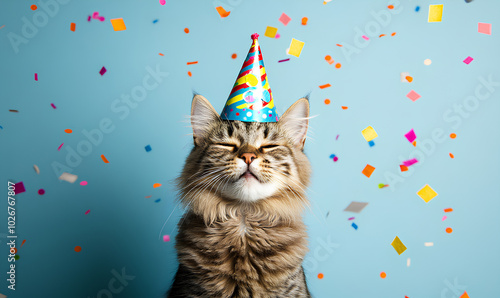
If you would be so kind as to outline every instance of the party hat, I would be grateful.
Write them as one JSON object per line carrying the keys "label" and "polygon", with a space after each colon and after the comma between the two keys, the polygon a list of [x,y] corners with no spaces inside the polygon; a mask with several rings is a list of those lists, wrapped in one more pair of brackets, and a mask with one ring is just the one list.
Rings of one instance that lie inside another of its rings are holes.
{"label": "party hat", "polygon": [[259,35],[256,33],[251,36],[253,41],[252,45],[247,56],[223,110],[220,117],[225,120],[235,120],[247,122],[278,122],[278,116],[274,104],[272,93],[269,84],[266,73],[258,39]]}

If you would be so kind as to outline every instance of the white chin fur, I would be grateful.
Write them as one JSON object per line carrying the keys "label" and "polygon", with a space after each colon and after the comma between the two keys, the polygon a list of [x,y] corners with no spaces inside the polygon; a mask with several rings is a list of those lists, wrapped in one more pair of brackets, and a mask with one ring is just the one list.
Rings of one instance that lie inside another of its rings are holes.
{"label": "white chin fur", "polygon": [[221,192],[226,196],[230,198],[244,201],[249,202],[254,202],[265,198],[271,196],[275,192],[276,188],[272,184],[268,183],[263,184],[258,181],[254,178],[248,180],[245,178],[241,178],[236,182],[231,185],[229,185]]}

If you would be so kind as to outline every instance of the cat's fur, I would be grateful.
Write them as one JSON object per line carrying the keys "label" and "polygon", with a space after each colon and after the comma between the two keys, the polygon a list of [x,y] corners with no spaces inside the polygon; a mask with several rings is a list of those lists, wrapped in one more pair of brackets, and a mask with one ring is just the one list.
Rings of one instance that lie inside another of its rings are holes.
{"label": "cat's fur", "polygon": [[217,113],[204,97],[197,95],[193,99],[191,117],[195,145],[187,159],[181,175],[178,180],[182,202],[188,210],[179,223],[179,232],[176,238],[179,266],[174,282],[167,297],[310,297],[301,263],[307,251],[306,229],[301,216],[303,209],[307,204],[305,189],[309,182],[310,165],[303,151],[309,116],[309,101],[305,98],[300,99],[285,112],[278,122],[270,123],[230,121],[221,120]]}

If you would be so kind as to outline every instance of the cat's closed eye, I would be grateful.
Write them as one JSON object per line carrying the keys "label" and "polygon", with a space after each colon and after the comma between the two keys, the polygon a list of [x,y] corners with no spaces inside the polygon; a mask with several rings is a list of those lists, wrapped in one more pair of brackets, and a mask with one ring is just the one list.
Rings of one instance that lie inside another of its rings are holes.
{"label": "cat's closed eye", "polygon": [[237,149],[237,146],[235,144],[223,143],[218,143],[213,145],[220,147],[224,149],[229,150],[233,152]]}
{"label": "cat's closed eye", "polygon": [[275,144],[268,144],[270,145],[265,145],[260,147],[259,150],[264,153],[276,148],[280,146],[281,145]]}

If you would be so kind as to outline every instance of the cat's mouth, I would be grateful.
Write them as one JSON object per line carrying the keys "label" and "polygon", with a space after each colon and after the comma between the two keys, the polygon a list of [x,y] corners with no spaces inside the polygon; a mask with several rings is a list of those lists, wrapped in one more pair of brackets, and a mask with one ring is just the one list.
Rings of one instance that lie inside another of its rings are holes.
{"label": "cat's mouth", "polygon": [[253,174],[250,170],[251,169],[247,169],[240,177],[239,179],[244,178],[248,180],[251,179],[256,179],[258,182],[259,180],[256,175]]}

